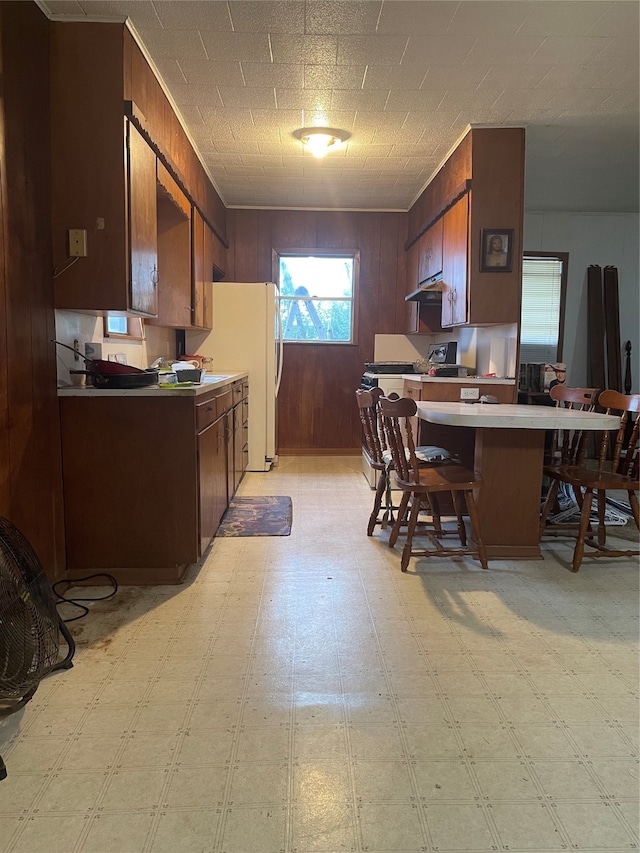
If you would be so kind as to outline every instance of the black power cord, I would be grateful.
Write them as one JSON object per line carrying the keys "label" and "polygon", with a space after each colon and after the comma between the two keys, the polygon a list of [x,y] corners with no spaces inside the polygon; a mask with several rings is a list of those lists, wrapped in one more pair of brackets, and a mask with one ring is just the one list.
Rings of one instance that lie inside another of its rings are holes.
{"label": "black power cord", "polygon": [[[112,575],[105,573],[99,573],[84,577],[71,580],[63,579],[53,583],[52,588],[60,603],[68,604],[78,608],[83,611],[80,615],[67,619],[61,620],[65,623],[69,623],[85,617],[89,612],[89,608],[79,602],[93,602],[107,600],[113,597],[118,592],[118,585],[116,580]],[[112,591],[106,595],[97,597],[81,598],[78,597],[68,598],[58,591],[57,587],[63,584],[67,584],[64,590],[65,594],[72,587],[80,583],[94,579],[95,578],[107,578],[111,583],[113,587]]]}

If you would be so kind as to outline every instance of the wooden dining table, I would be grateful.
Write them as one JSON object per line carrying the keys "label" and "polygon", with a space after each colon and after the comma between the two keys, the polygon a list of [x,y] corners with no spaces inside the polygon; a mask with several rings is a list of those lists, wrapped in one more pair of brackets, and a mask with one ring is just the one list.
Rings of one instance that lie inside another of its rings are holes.
{"label": "wooden dining table", "polygon": [[477,497],[481,533],[490,559],[534,559],[541,557],[539,528],[545,441],[545,432],[556,429],[617,430],[620,422],[619,416],[550,407],[515,404],[475,404],[421,401],[417,403],[417,413],[421,422],[420,443],[441,444],[458,453],[466,466],[474,468],[482,477],[482,486]]}

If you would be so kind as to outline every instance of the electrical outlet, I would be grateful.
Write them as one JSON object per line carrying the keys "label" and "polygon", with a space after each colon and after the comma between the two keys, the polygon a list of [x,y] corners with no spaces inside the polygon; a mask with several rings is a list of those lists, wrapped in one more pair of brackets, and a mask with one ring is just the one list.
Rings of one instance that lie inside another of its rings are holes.
{"label": "electrical outlet", "polygon": [[87,233],[86,229],[69,229],[69,257],[87,257]]}
{"label": "electrical outlet", "polygon": [[460,400],[479,400],[479,388],[460,388]]}

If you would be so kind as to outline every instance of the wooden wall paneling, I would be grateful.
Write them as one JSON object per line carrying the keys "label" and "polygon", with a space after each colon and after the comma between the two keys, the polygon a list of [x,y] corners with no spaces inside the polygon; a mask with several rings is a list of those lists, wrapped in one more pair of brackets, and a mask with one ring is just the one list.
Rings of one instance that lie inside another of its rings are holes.
{"label": "wooden wall paneling", "polygon": [[[373,355],[374,334],[379,330],[379,319],[381,312],[380,275],[380,218],[378,213],[371,216],[357,215],[357,221],[358,231],[356,237],[356,246],[367,246],[367,252],[360,256],[359,285],[357,295],[357,305],[353,307],[357,312],[356,339],[358,346]],[[360,375],[354,378],[359,379],[363,369],[361,365]]]}
{"label": "wooden wall paneling", "polygon": [[[393,334],[406,329],[405,276],[405,253],[403,248],[406,237],[407,227],[406,217],[400,216],[394,213],[381,213],[380,218],[380,290],[382,295],[379,333]],[[397,260],[394,264],[394,256]]]}
{"label": "wooden wall paneling", "polygon": [[[276,242],[273,236],[273,230],[275,225],[275,221],[272,217],[266,216],[259,216],[256,221],[256,249],[255,260],[257,272],[257,280],[272,281],[277,282],[278,278],[277,261],[274,269],[274,261],[273,248]],[[267,278],[262,278],[264,274]]]}
{"label": "wooden wall paneling", "polygon": [[399,234],[404,225],[396,214],[379,214],[380,228],[380,240],[378,269],[379,283],[378,310],[377,333],[394,333],[405,326],[398,326],[396,315],[398,280],[398,248],[400,247]]}
{"label": "wooden wall paneling", "polygon": [[54,334],[51,225],[51,160],[42,154],[49,148],[49,23],[34,3],[0,4],[0,49],[4,92],[0,108],[0,145],[3,167],[0,180],[3,260],[0,277],[3,310],[0,322],[0,350],[3,355],[0,370],[1,411],[0,424],[0,446],[3,450],[0,481],[0,513],[14,523],[32,544],[50,581],[62,576],[65,566],[59,421],[56,388],[55,350],[50,341]]}
{"label": "wooden wall paneling", "polygon": [[284,210],[273,212],[272,219],[273,226],[272,235],[275,249],[293,249],[302,248],[307,249],[316,245],[317,237],[317,223],[315,211],[301,215],[302,211]]}
{"label": "wooden wall paneling", "polygon": [[[398,246],[391,237],[382,237],[383,224],[398,235],[398,243],[403,244],[407,215],[351,212],[273,211],[230,209],[227,222],[230,243],[228,280],[244,281],[269,280],[273,277],[272,249],[317,248],[359,249],[361,267],[358,312],[360,339],[357,345],[285,344],[283,375],[278,405],[278,452],[300,451],[309,452],[336,449],[356,452],[361,443],[359,419],[353,395],[367,361],[373,357],[373,334],[381,330],[375,326],[382,321],[381,288],[387,285],[381,279],[381,269],[394,269],[398,262]],[[387,304],[397,303],[385,293],[384,300],[385,323]]]}
{"label": "wooden wall paneling", "polygon": [[[282,381],[278,401],[278,429],[277,442],[278,450],[285,449],[309,448],[314,447],[314,430],[315,405],[314,400],[318,395],[323,396],[326,383],[318,373],[318,365],[316,359],[311,357],[308,345],[295,343],[285,344]],[[311,394],[305,389],[315,389]]]}
{"label": "wooden wall paneling", "polygon": [[[258,268],[257,258],[258,250],[257,238],[259,211],[252,210],[248,211],[232,210],[230,219],[233,223],[233,238],[228,256],[231,262],[229,270],[225,278],[230,281],[260,281],[265,271]],[[270,261],[267,276],[264,280],[268,281],[271,277],[271,267]]]}

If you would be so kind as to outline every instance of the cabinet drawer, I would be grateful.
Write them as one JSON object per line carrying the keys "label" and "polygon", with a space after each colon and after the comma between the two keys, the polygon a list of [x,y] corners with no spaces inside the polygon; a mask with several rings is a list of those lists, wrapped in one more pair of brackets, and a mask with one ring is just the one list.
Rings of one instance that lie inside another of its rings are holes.
{"label": "cabinet drawer", "polygon": [[216,420],[217,416],[216,399],[217,398],[213,397],[201,403],[196,406],[196,428],[197,432],[200,432]]}
{"label": "cabinet drawer", "polygon": [[422,383],[409,380],[405,380],[403,384],[403,392],[404,396],[409,397],[417,401],[421,400]]}
{"label": "cabinet drawer", "polygon": [[230,388],[216,396],[217,415],[220,416],[231,409],[234,404],[233,394],[231,388]]}
{"label": "cabinet drawer", "polygon": [[233,392],[229,386],[226,386],[225,390],[206,399],[196,405],[196,429],[199,433],[206,427],[226,412],[233,407]]}

